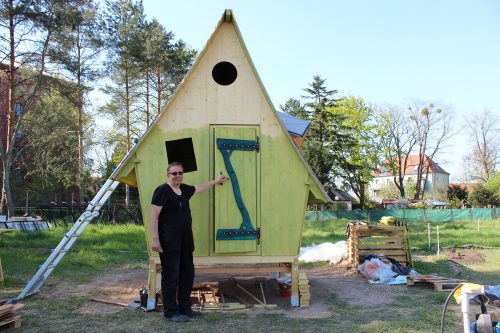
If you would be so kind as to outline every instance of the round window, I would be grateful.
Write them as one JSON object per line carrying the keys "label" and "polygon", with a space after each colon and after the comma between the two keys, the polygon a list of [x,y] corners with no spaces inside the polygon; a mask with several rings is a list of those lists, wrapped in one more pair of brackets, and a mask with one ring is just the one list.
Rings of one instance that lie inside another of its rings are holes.
{"label": "round window", "polygon": [[229,62],[224,61],[220,62],[214,66],[212,72],[212,76],[215,81],[216,82],[221,85],[230,85],[236,80],[237,76],[237,70],[235,66]]}

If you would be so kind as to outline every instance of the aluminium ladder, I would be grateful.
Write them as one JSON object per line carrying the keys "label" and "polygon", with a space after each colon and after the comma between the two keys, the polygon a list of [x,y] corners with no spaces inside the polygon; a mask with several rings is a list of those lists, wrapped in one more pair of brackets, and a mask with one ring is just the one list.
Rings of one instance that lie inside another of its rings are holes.
{"label": "aluminium ladder", "polygon": [[103,206],[110,196],[120,183],[109,178],[101,188],[82,214],[67,233],[65,233],[63,238],[45,262],[39,269],[32,279],[28,282],[26,286],[17,297],[14,301],[15,302],[33,294],[37,293],[46,280],[64,256],[70,249],[76,240],[83,232],[92,219],[98,216],[100,208]]}

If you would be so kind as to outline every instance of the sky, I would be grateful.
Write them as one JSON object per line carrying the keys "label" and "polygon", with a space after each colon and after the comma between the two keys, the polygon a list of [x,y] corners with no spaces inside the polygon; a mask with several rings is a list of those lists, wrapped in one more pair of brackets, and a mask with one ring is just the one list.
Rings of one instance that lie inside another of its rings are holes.
{"label": "sky", "polygon": [[[232,10],[257,71],[276,109],[290,98],[299,98],[315,74],[325,78],[328,89],[337,89],[340,95],[356,95],[371,103],[379,104],[388,103],[403,105],[414,99],[431,102],[450,108],[456,116],[457,129],[464,128],[464,116],[481,112],[486,108],[500,115],[500,0],[479,0],[475,1],[451,0],[387,1],[289,0],[285,1],[271,0],[234,1],[224,0],[143,0],[145,12],[149,19],[154,17],[170,31],[197,51],[202,50],[226,8]],[[457,180],[461,169],[461,158],[470,145],[464,132],[453,138],[449,149],[435,159],[451,176],[451,180]]]}

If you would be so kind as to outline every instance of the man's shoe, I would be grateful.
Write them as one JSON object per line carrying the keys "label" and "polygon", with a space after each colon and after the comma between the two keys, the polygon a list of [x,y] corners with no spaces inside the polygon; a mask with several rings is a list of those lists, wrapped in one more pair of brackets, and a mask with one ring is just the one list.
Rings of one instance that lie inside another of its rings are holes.
{"label": "man's shoe", "polygon": [[173,321],[179,323],[187,322],[190,320],[188,316],[183,314],[178,314],[180,313],[169,316],[165,316],[165,319],[168,320]]}
{"label": "man's shoe", "polygon": [[188,311],[182,312],[181,311],[181,315],[184,315],[190,318],[203,316],[201,312],[190,309]]}

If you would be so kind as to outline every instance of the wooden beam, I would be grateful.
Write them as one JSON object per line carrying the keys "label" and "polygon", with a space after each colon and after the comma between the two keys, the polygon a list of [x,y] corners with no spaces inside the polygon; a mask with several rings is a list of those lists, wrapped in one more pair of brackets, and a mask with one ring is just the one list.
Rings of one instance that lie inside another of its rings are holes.
{"label": "wooden beam", "polygon": [[265,303],[264,303],[256,297],[246,289],[240,285],[241,284],[236,283],[236,286],[246,293],[248,295],[258,302],[259,303],[263,305],[265,305]]}
{"label": "wooden beam", "polygon": [[106,304],[115,305],[123,307],[128,307],[128,304],[111,300],[97,299],[91,299],[90,301]]}

